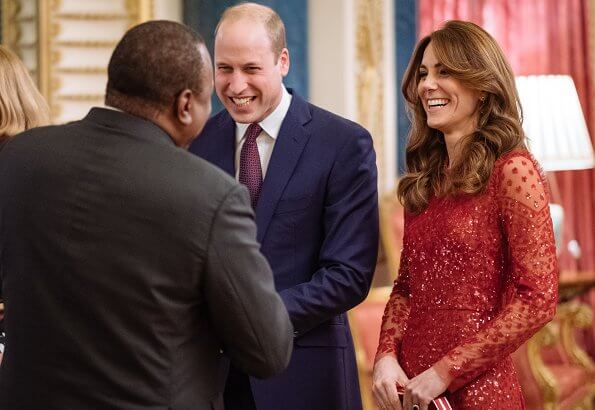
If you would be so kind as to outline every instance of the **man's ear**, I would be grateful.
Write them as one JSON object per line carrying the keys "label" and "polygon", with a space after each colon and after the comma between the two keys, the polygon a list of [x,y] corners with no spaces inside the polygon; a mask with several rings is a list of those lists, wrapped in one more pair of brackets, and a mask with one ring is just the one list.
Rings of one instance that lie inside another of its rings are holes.
{"label": "man's ear", "polygon": [[280,66],[281,75],[284,77],[288,74],[290,65],[290,61],[289,52],[287,48],[283,48],[283,49],[280,54],[278,62]]}
{"label": "man's ear", "polygon": [[181,124],[186,125],[190,125],[193,120],[191,112],[192,105],[194,102],[192,98],[193,92],[189,89],[185,89],[177,96],[175,104],[175,117]]}

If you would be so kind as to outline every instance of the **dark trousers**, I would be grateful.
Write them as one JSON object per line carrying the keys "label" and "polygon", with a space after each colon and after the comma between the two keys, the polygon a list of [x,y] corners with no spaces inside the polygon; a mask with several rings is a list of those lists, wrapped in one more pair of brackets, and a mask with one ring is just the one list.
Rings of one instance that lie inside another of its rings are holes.
{"label": "dark trousers", "polygon": [[224,392],[224,402],[226,410],[256,410],[255,404],[248,376],[236,368],[236,367],[231,364]]}

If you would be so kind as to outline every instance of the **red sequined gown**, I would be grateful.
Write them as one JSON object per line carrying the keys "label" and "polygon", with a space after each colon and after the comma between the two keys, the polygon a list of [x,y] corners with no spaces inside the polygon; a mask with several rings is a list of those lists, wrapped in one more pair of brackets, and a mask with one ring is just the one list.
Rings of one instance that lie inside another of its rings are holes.
{"label": "red sequined gown", "polygon": [[433,198],[423,213],[406,216],[403,249],[398,277],[385,310],[376,361],[387,354],[395,355],[406,374],[411,378],[432,366],[442,376],[450,374],[452,381],[445,393],[454,409],[523,409],[524,405],[517,377],[509,355],[553,317],[557,300],[557,264],[553,234],[544,179],[539,167],[527,151],[515,151],[497,159],[486,190],[479,195],[463,195],[453,198]]}

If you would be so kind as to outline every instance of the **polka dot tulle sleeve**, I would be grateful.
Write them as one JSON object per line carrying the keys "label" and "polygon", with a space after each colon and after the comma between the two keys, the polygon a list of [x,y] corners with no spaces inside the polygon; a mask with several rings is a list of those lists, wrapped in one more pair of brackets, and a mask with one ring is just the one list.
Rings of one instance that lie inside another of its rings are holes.
{"label": "polka dot tulle sleeve", "polygon": [[391,293],[390,302],[386,306],[383,317],[379,343],[375,361],[388,354],[396,356],[405,328],[409,314],[409,288],[408,281],[409,279],[407,267],[407,251],[405,245],[400,259],[399,272]]}
{"label": "polka dot tulle sleeve", "polygon": [[500,222],[507,242],[508,277],[505,278],[505,306],[499,313],[474,335],[466,339],[437,363],[437,369],[448,373],[453,380],[451,390],[462,386],[511,353],[553,318],[557,301],[557,288],[558,270],[553,232],[544,178],[537,165],[528,153],[517,153],[498,162],[493,181]]}

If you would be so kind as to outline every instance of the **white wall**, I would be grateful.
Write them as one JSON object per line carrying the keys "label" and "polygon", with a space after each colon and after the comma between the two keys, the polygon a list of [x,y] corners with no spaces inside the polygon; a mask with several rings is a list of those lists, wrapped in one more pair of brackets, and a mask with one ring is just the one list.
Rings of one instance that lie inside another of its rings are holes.
{"label": "white wall", "polygon": [[355,31],[354,0],[308,0],[309,58],[309,89],[310,101],[314,104],[345,117],[355,121],[357,116],[356,108],[355,83]]}
{"label": "white wall", "polygon": [[154,0],[154,19],[161,19],[182,22],[183,18],[182,13],[183,9],[182,4],[182,0]]}
{"label": "white wall", "polygon": [[[394,0],[308,0],[309,44],[309,84],[310,102],[361,124],[371,132],[376,149],[379,172],[379,189],[382,194],[394,188],[396,173],[396,80],[394,35]],[[380,83],[380,90],[374,87],[366,98],[360,98],[360,101],[373,101],[374,105],[365,110],[358,106],[358,90],[360,95],[367,90],[361,86],[362,72],[369,69],[370,61],[362,62],[358,56],[362,54],[362,39],[367,37],[361,33],[361,25],[370,24],[369,21],[359,21],[364,7],[373,7],[381,12],[380,18],[382,45],[377,49],[375,44],[373,53],[381,54],[381,62],[373,68],[375,74],[380,73],[380,79],[376,78],[370,82],[371,86]],[[371,112],[377,105],[382,112],[380,119]],[[382,91],[382,97],[379,102],[373,96],[379,96]]]}
{"label": "white wall", "polygon": [[[92,106],[102,106],[107,79],[106,68],[113,49],[131,23],[126,16],[130,11],[124,0],[88,0],[84,2],[72,0],[63,0],[52,13],[59,28],[58,34],[52,37],[52,54],[58,57],[52,59],[49,102],[51,104],[54,122],[61,123],[78,119],[84,116]],[[182,0],[153,0],[153,9],[136,18],[140,20],[151,15],[153,19],[182,20]],[[115,16],[110,19],[104,16]]]}

